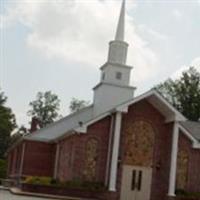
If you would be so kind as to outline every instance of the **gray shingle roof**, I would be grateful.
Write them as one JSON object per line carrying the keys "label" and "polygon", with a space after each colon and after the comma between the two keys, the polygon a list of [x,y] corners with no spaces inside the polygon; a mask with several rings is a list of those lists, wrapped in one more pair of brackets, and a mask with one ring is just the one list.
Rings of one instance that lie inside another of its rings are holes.
{"label": "gray shingle roof", "polygon": [[79,124],[80,122],[84,123],[92,119],[93,109],[93,105],[91,105],[75,113],[69,115],[60,120],[49,125],[44,128],[37,131],[31,134],[26,135],[24,138],[26,139],[44,141],[50,141],[60,137],[64,134],[65,134],[72,129],[80,126]]}
{"label": "gray shingle roof", "polygon": [[200,122],[188,121],[184,121],[179,123],[192,134],[196,139],[200,141]]}

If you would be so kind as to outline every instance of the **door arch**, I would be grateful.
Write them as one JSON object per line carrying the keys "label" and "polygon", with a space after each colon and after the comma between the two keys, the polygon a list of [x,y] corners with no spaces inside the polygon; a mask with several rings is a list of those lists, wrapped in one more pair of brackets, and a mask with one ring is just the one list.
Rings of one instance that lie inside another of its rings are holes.
{"label": "door arch", "polygon": [[155,136],[155,132],[153,127],[148,121],[142,120],[138,120],[136,121],[128,124],[125,131],[125,143],[124,160],[124,164],[129,165],[145,167],[150,167],[152,166],[154,150]]}
{"label": "door arch", "polygon": [[152,169],[154,150],[155,136],[155,132],[153,126],[148,121],[142,120],[138,120],[133,122],[129,122],[126,126],[125,131],[125,137],[123,163],[122,181],[121,190],[121,200],[150,200],[151,187],[152,175]]}

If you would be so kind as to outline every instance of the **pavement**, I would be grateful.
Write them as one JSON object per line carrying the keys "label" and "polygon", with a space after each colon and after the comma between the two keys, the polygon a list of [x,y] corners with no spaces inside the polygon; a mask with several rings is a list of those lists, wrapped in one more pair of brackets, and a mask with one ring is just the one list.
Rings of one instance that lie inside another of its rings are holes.
{"label": "pavement", "polygon": [[45,194],[40,194],[34,193],[24,192],[17,188],[10,188],[0,187],[0,200],[51,200],[70,200],[88,200],[86,199],[78,198],[62,196],[49,195]]}
{"label": "pavement", "polygon": [[49,200],[49,198],[36,197],[28,196],[15,195],[13,194],[8,190],[0,190],[0,200]]}

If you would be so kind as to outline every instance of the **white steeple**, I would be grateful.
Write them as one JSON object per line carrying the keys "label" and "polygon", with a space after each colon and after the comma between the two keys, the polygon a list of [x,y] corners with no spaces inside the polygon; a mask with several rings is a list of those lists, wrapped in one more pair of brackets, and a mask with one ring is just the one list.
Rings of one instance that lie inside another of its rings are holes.
{"label": "white steeple", "polygon": [[114,40],[110,42],[109,47],[108,62],[113,63],[124,64],[122,65],[126,64],[127,55],[128,45],[124,40],[125,22],[125,0],[123,0],[122,3],[121,10],[117,27],[115,38]]}
{"label": "white steeple", "polygon": [[116,33],[115,40],[124,41],[124,37],[125,23],[125,0],[123,0],[121,8],[120,16],[119,19]]}
{"label": "white steeple", "polygon": [[130,86],[130,76],[132,67],[126,65],[128,45],[124,40],[125,20],[125,0],[122,0],[122,5],[116,32],[115,39],[109,43],[109,50],[107,62],[101,67],[101,78],[100,82],[94,89],[94,115],[98,115],[112,108],[117,105],[129,100],[133,98],[133,93],[135,88]]}

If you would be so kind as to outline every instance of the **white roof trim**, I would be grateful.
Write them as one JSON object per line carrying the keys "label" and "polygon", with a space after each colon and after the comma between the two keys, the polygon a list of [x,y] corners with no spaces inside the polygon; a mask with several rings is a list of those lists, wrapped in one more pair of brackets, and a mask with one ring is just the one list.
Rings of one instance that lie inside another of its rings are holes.
{"label": "white roof trim", "polygon": [[179,128],[185,135],[188,139],[190,139],[193,144],[192,147],[198,149],[200,149],[200,142],[186,129],[179,123]]}
{"label": "white roof trim", "polygon": [[109,115],[111,115],[111,114],[116,112],[116,111],[124,113],[127,113],[128,111],[128,106],[126,106],[122,108],[117,108],[104,113],[89,121],[84,124],[83,125],[73,129],[76,132],[82,133],[86,133],[87,131],[87,127],[92,124],[104,118]]}
{"label": "white roof trim", "polygon": [[[78,126],[70,130],[62,136],[59,137],[53,140],[54,141],[62,140],[64,138],[70,135],[77,133],[87,133],[87,127],[92,124],[102,119],[112,113],[113,112],[107,112],[105,113],[101,115],[100,115],[92,120],[89,121],[80,126]],[[71,132],[71,134],[68,133]]]}
{"label": "white roof trim", "polygon": [[[87,127],[92,124],[115,112],[117,111],[126,113],[127,111],[128,113],[128,106],[135,103],[140,101],[141,100],[149,97],[153,95],[154,95],[161,101],[165,104],[167,105],[167,107],[175,113],[176,119],[178,119],[180,121],[184,121],[187,119],[178,111],[166,100],[159,94],[155,90],[151,90],[137,97],[132,100],[130,100],[127,102],[115,107],[111,110],[102,114],[95,118],[85,123],[81,126],[78,126],[72,129],[71,131],[73,132],[82,133],[86,133],[87,131]],[[56,138],[59,140],[64,137],[59,137],[61,138]]]}
{"label": "white roof trim", "polygon": [[176,118],[172,120],[184,121],[188,120],[177,110],[163,97],[155,90],[151,90],[135,98],[131,101],[129,101],[126,103],[122,104],[118,106],[117,105],[117,109],[122,109],[141,100],[149,97],[153,95],[155,96],[167,106],[171,111],[175,113]]}
{"label": "white roof trim", "polygon": [[[48,139],[45,139],[45,138],[37,138],[37,137],[25,137],[23,139],[28,141],[44,142],[44,143],[49,143],[50,141]],[[30,133],[30,134],[36,134],[36,133]],[[38,134],[38,133],[37,134]]]}
{"label": "white roof trim", "polygon": [[112,112],[107,112],[103,114],[98,116],[98,117],[95,118],[87,122],[81,126],[74,128],[73,130],[77,132],[86,133],[87,131],[87,127],[92,124],[102,119],[110,114]]}

